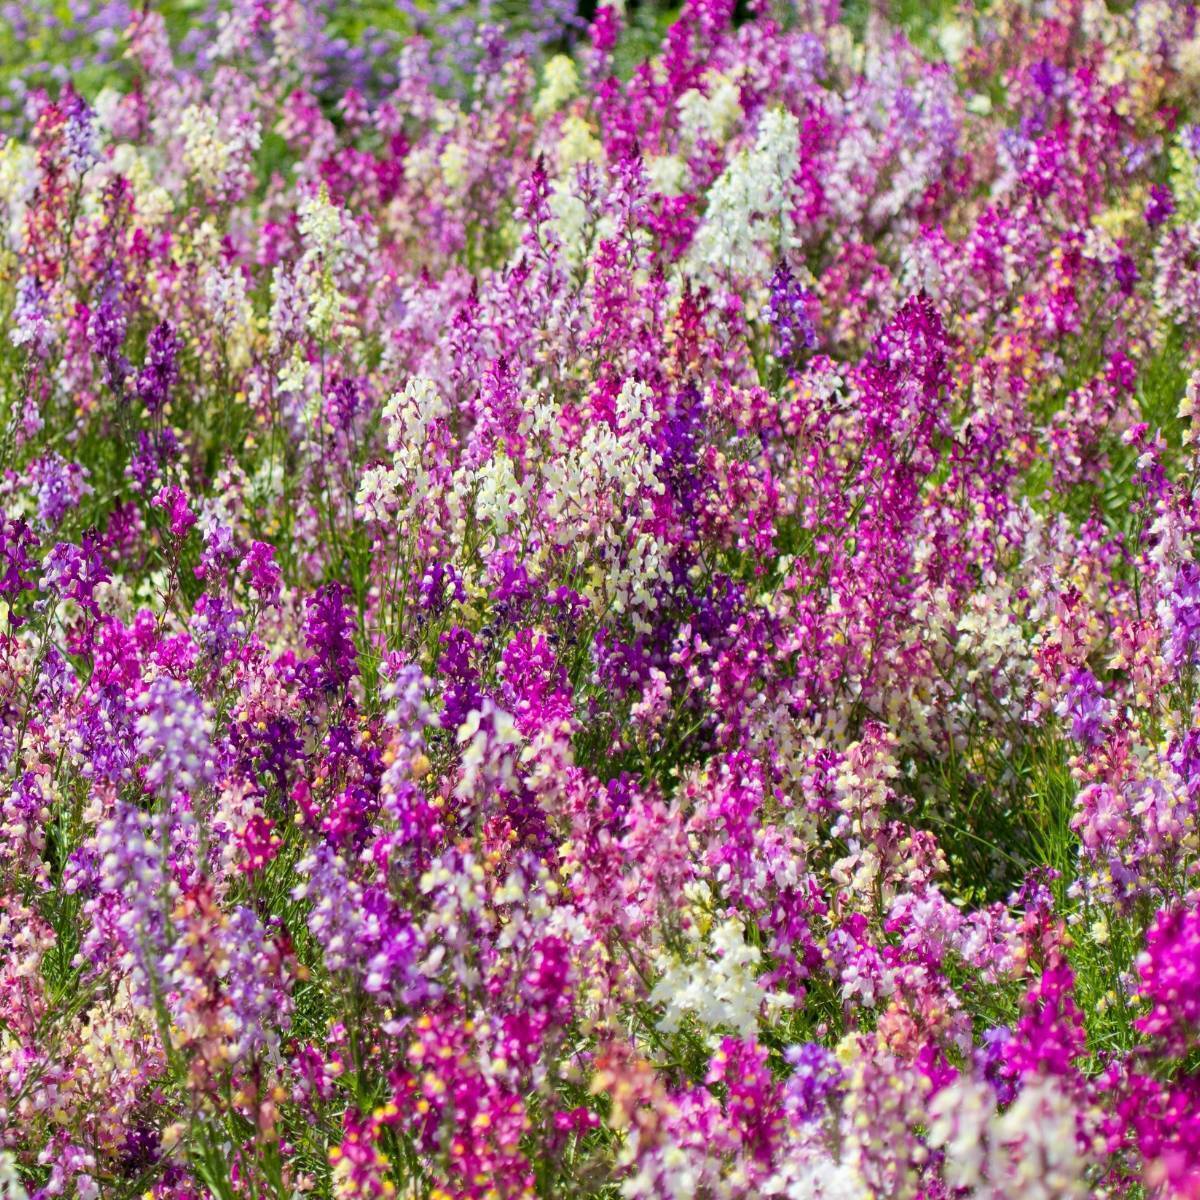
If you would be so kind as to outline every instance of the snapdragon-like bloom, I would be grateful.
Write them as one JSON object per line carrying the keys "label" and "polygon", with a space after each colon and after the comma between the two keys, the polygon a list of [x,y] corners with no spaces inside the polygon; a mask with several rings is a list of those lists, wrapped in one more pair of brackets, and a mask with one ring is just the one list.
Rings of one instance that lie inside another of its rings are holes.
{"label": "snapdragon-like bloom", "polygon": [[304,664],[305,690],[309,696],[336,693],[358,674],[357,655],[353,640],[354,618],[346,603],[350,591],[338,582],[332,582],[321,587],[305,602],[304,639],[312,654]]}
{"label": "snapdragon-like bloom", "polygon": [[153,414],[162,410],[169,397],[171,389],[178,375],[178,357],[180,349],[177,333],[169,322],[164,321],[155,326],[147,340],[145,361],[136,378],[134,388],[149,413]]}
{"label": "snapdragon-like bloom", "polygon": [[20,518],[0,518],[0,595],[11,599],[23,591],[32,590],[33,584],[27,576],[36,566],[29,553],[37,547],[37,539],[26,521]]}
{"label": "snapdragon-like bloom", "polygon": [[1109,710],[1104,698],[1101,686],[1093,674],[1085,669],[1079,669],[1071,675],[1069,691],[1060,708],[1060,714],[1070,719],[1070,730],[1072,739],[1091,750],[1103,740],[1104,727],[1109,717]]}
{"label": "snapdragon-like bloom", "polygon": [[251,591],[261,602],[269,605],[277,602],[280,593],[282,575],[275,558],[274,547],[266,543],[256,541],[251,544],[241,565]]}
{"label": "snapdragon-like bloom", "polygon": [[45,308],[45,295],[43,287],[37,279],[23,275],[17,282],[15,303],[12,314],[12,325],[9,336],[13,344],[18,347],[28,346],[32,353],[44,353],[52,336],[52,330]]}
{"label": "snapdragon-like bloom", "polygon": [[215,773],[212,740],[212,719],[206,705],[190,684],[163,676],[150,684],[139,700],[136,725],[138,754],[145,759],[144,776],[148,788],[168,796],[178,790],[191,792],[212,781]]}
{"label": "snapdragon-like bloom", "polygon": [[57,542],[47,554],[42,564],[41,589],[76,604],[94,618],[100,615],[95,598],[96,589],[110,578],[102,560],[98,540],[93,532],[85,535],[79,544]]}
{"label": "snapdragon-like bloom", "polygon": [[123,352],[123,347],[127,329],[127,317],[119,296],[111,294],[105,295],[88,319],[87,334],[96,358],[100,361],[105,381],[110,387],[119,392],[129,371],[129,364]]}
{"label": "snapdragon-like bloom", "polygon": [[1189,666],[1195,663],[1200,652],[1200,564],[1185,561],[1179,565],[1168,595],[1159,603],[1167,636],[1166,648],[1169,659],[1175,666]]}
{"label": "snapdragon-like bloom", "polygon": [[741,923],[731,919],[715,928],[711,936],[711,949],[690,962],[669,962],[650,995],[650,1002],[663,1004],[664,1010],[658,1026],[669,1033],[679,1029],[685,1016],[691,1014],[708,1029],[731,1028],[746,1037],[756,1028],[760,1010],[769,997],[759,978],[760,952],[746,941]]}
{"label": "snapdragon-like bloom", "polygon": [[154,498],[153,506],[164,511],[168,517],[170,532],[175,539],[183,539],[196,524],[197,518],[190,506],[187,493],[176,485],[162,488]]}
{"label": "snapdragon-like bloom", "polygon": [[1140,984],[1139,993],[1150,1009],[1135,1022],[1138,1030],[1161,1046],[1166,1053],[1182,1057],[1200,1042],[1200,912],[1193,908],[1177,907],[1159,912],[1147,935],[1146,946],[1137,961]]}
{"label": "snapdragon-like bloom", "polygon": [[1160,184],[1155,183],[1150,186],[1148,198],[1144,214],[1147,224],[1153,228],[1160,226],[1168,220],[1174,211],[1174,203],[1170,190]]}
{"label": "snapdragon-like bloom", "polygon": [[233,912],[227,930],[228,952],[228,973],[223,983],[235,1039],[230,1056],[236,1059],[263,1052],[278,1053],[277,1030],[286,1031],[290,1025],[291,997],[284,984],[278,948],[270,942],[259,920],[251,910],[242,905]]}
{"label": "snapdragon-like bloom", "polygon": [[65,114],[65,134],[68,159],[76,172],[83,175],[98,159],[94,123],[95,113],[73,88],[69,88],[61,103]]}
{"label": "snapdragon-like bloom", "polygon": [[787,361],[801,349],[814,349],[817,344],[817,336],[808,309],[811,299],[810,293],[801,286],[786,262],[777,268],[769,283],[770,291],[767,312],[768,321],[776,337],[779,356]]}
{"label": "snapdragon-like bloom", "polygon": [[691,253],[697,268],[712,272],[764,274],[763,266],[771,251],[786,252],[793,242],[788,204],[798,163],[799,123],[791,113],[773,108],[762,115],[753,147],[742,150],[716,182],[709,193],[705,219],[698,232]]}
{"label": "snapdragon-like bloom", "polygon": [[332,971],[354,972],[367,992],[375,995],[417,998],[426,990],[418,969],[424,939],[409,915],[378,886],[360,884],[352,876],[346,859],[326,845],[302,862],[298,869],[304,881],[293,890],[296,899],[312,898],[308,927],[323,949],[325,965]]}
{"label": "snapdragon-like bloom", "polygon": [[[68,879],[68,892],[86,891],[94,918],[91,933],[83,946],[84,955],[101,955],[109,921],[125,962],[134,969],[134,979],[140,998],[149,1003],[159,978],[158,970],[169,943],[168,913],[177,887],[166,870],[164,840],[169,827],[166,815],[152,816],[123,804],[101,825],[95,844],[98,862],[93,870],[77,858],[73,876]],[[107,908],[110,899],[119,902],[114,913]]]}
{"label": "snapdragon-like bloom", "polygon": [[784,1056],[792,1072],[784,1085],[783,1104],[791,1120],[798,1122],[812,1121],[823,1116],[827,1099],[837,1091],[842,1079],[842,1069],[832,1052],[817,1043],[810,1042],[786,1048]]}
{"label": "snapdragon-like bloom", "polygon": [[78,463],[68,462],[55,452],[38,459],[30,471],[37,507],[37,517],[42,526],[52,529],[60,525],[69,511],[77,506],[84,497],[92,493],[92,489],[86,481],[90,473]]}

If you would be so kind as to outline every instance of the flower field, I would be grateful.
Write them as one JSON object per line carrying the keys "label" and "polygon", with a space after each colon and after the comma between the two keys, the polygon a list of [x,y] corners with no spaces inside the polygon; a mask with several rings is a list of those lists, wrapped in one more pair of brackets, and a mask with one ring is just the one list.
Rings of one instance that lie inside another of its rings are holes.
{"label": "flower field", "polygon": [[38,3],[0,7],[0,1200],[758,1200],[1200,1200],[1200,9],[1164,0],[996,0],[978,5],[780,0],[605,4],[255,0]]}

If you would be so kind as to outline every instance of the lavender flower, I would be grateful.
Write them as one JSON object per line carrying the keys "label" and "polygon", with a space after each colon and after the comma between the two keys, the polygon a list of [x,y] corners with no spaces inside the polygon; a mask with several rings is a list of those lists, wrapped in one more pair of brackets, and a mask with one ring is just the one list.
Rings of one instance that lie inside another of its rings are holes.
{"label": "lavender flower", "polygon": [[180,342],[170,322],[163,321],[154,327],[148,338],[145,361],[136,379],[134,389],[143,402],[148,413],[153,414],[160,412],[169,397],[170,390],[178,375],[178,358]]}
{"label": "lavender flower", "polygon": [[129,364],[122,351],[126,333],[126,315],[118,299],[110,294],[104,298],[90,316],[87,325],[87,334],[94,354],[101,362],[105,381],[115,392],[120,393],[129,370]]}
{"label": "lavender flower", "polygon": [[0,518],[0,597],[13,598],[23,591],[32,590],[33,584],[24,576],[36,569],[29,552],[37,547],[37,539],[26,521],[20,518]]}
{"label": "lavender flower", "polygon": [[1200,565],[1190,561],[1179,564],[1170,590],[1164,601],[1160,603],[1166,635],[1166,651],[1169,661],[1176,666],[1194,665],[1200,653]]}
{"label": "lavender flower", "polygon": [[1094,749],[1103,739],[1105,726],[1109,718],[1109,711],[1101,686],[1092,673],[1085,668],[1080,668],[1073,673],[1070,679],[1070,690],[1059,708],[1060,715],[1071,718],[1071,738],[1088,749]]}
{"label": "lavender flower", "polygon": [[770,292],[767,311],[767,320],[775,334],[779,357],[790,361],[801,349],[814,349],[817,344],[817,334],[809,313],[814,298],[800,285],[786,261],[777,268],[769,283]]}
{"label": "lavender flower", "polygon": [[319,587],[306,603],[303,640],[313,653],[304,665],[305,695],[309,697],[337,692],[358,674],[357,653],[353,641],[354,617],[345,603],[351,592],[337,581]]}
{"label": "lavender flower", "polygon": [[168,677],[161,677],[150,684],[139,701],[139,715],[136,724],[139,754],[146,760],[144,776],[147,787],[169,797],[179,790],[191,792],[211,782],[215,773],[212,742],[212,719],[207,707],[191,685]]}
{"label": "lavender flower", "polygon": [[836,1092],[842,1081],[843,1073],[834,1055],[815,1041],[787,1047],[783,1056],[793,1071],[784,1085],[783,1102],[790,1120],[800,1124],[823,1117],[829,1096]]}

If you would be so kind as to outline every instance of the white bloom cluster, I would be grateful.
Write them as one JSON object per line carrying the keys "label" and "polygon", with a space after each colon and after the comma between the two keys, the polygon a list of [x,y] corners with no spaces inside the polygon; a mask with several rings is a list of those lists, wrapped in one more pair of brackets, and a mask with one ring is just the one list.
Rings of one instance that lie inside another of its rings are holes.
{"label": "white bloom cluster", "polygon": [[356,510],[361,519],[383,521],[396,512],[403,516],[412,511],[421,498],[428,493],[429,481],[425,451],[433,423],[449,414],[449,408],[433,381],[424,376],[413,376],[403,390],[394,394],[385,405],[382,415],[393,463],[371,466],[364,471],[356,497]]}
{"label": "white bloom cluster", "polygon": [[673,155],[648,155],[644,161],[646,175],[652,190],[671,197],[678,196],[684,192],[687,178],[687,164],[680,158]]}
{"label": "white bloom cluster", "polygon": [[818,1146],[802,1145],[782,1159],[778,1168],[763,1184],[761,1192],[763,1196],[782,1197],[788,1200],[869,1200],[871,1194],[850,1166],[831,1157],[828,1151]]}
{"label": "white bloom cluster", "polygon": [[950,1187],[978,1200],[998,1200],[1012,1195],[1034,1200],[1070,1200],[1092,1195],[1087,1173],[1088,1161],[1080,1148],[1077,1105],[1052,1075],[1028,1080],[1008,1109],[998,1113],[995,1093],[986,1082],[961,1076],[934,1096],[930,1104],[929,1144],[945,1151],[945,1177]]}
{"label": "white bloom cluster", "polygon": [[642,1146],[640,1131],[635,1131],[622,1151],[621,1160],[623,1164],[636,1167],[621,1183],[621,1196],[626,1200],[693,1200],[700,1196],[731,1196],[737,1193],[730,1181],[722,1178],[723,1165],[719,1156],[693,1139],[684,1145],[669,1136],[656,1145]]}
{"label": "white bloom cluster", "polygon": [[454,199],[454,193],[461,191],[467,181],[467,169],[469,162],[469,153],[466,145],[457,141],[451,141],[444,148],[439,157],[439,164],[443,180],[450,195],[450,199]]}
{"label": "white bloom cluster", "polygon": [[604,155],[603,147],[594,135],[592,128],[582,117],[571,115],[564,119],[561,129],[561,135],[557,150],[557,159],[560,172],[566,174],[572,167],[584,162],[601,162]]}
{"label": "white bloom cluster", "polygon": [[548,201],[548,207],[553,219],[548,223],[553,234],[561,246],[563,257],[572,268],[582,263],[590,248],[614,233],[616,226],[612,213],[603,213],[597,216],[589,211],[588,205],[576,189],[572,187],[569,172],[567,178],[557,180]]}
{"label": "white bloom cluster", "polygon": [[432,380],[424,376],[413,376],[402,391],[394,394],[384,407],[382,416],[387,433],[387,445],[393,456],[395,468],[409,476],[415,474],[421,466],[429,430],[434,422],[449,415],[449,407]]}
{"label": "white bloom cluster", "polygon": [[13,139],[0,144],[0,209],[3,216],[3,223],[0,228],[10,246],[14,248],[20,245],[24,232],[26,207],[36,188],[38,178],[36,150]]}
{"label": "white bloom cluster", "polygon": [[[578,537],[601,532],[617,507],[611,502],[614,495],[631,499],[641,492],[662,495],[665,485],[656,476],[662,458],[653,447],[653,427],[657,416],[649,386],[633,379],[626,381],[617,399],[616,426],[597,421],[588,427],[577,447],[558,456],[546,469],[550,495],[547,511],[556,528],[559,545],[565,545]],[[643,512],[649,502],[643,499]]]}
{"label": "white bloom cluster", "polygon": [[578,87],[578,75],[572,59],[566,55],[560,54],[549,59],[544,68],[542,87],[538,94],[534,107],[534,115],[540,119],[544,119],[554,113],[576,94]]}
{"label": "white bloom cluster", "polygon": [[[127,180],[134,196],[139,223],[147,230],[160,227],[174,212],[175,200],[170,191],[158,182],[162,170],[159,153],[152,148],[141,148],[123,141],[112,148],[111,156],[98,165],[97,174],[108,173],[109,178],[122,177]],[[91,215],[98,215],[102,207],[95,196],[84,196],[84,210]]]}
{"label": "white bloom cluster", "polygon": [[325,272],[322,281],[323,286],[319,287],[313,296],[307,323],[310,331],[319,339],[323,339],[331,335],[342,311],[343,298]]}
{"label": "white bloom cluster", "polygon": [[254,333],[254,317],[244,274],[236,267],[221,265],[207,268],[204,272],[201,285],[206,309],[214,326],[220,333],[225,342],[225,349],[231,368],[244,369],[249,365]]}
{"label": "white bloom cluster", "polygon": [[967,683],[973,686],[983,678],[990,683],[993,695],[1002,706],[1024,693],[1033,669],[1033,659],[1028,640],[1013,611],[1015,602],[1010,585],[997,580],[989,590],[974,594],[968,602],[967,610],[958,622],[958,637],[955,647],[956,655],[968,657],[972,664],[967,671]]}
{"label": "white bloom cluster", "polygon": [[946,1151],[945,1172],[947,1184],[954,1189],[975,1188],[982,1181],[986,1151],[986,1132],[996,1110],[996,1097],[991,1087],[984,1081],[974,1079],[968,1075],[959,1075],[951,1084],[937,1093],[930,1104],[931,1119],[929,1137],[931,1144]]}
{"label": "white bloom cluster", "polygon": [[523,516],[527,510],[526,497],[530,481],[518,482],[511,461],[503,451],[498,451],[476,471],[477,488],[474,507],[477,520],[492,527],[497,534],[504,535],[509,531],[513,522]]}
{"label": "white bloom cluster", "polygon": [[756,1031],[761,1007],[771,997],[758,981],[757,970],[761,957],[760,951],[746,941],[742,923],[734,917],[713,928],[711,936],[711,954],[704,946],[698,946],[696,955],[686,961],[678,959],[668,960],[649,998],[651,1002],[666,1006],[658,1027],[671,1034],[679,1029],[685,1017],[690,1014],[708,1029],[733,1028],[741,1037],[749,1037]]}
{"label": "white bloom cluster", "polygon": [[791,224],[788,212],[792,180],[798,166],[799,125],[795,116],[781,109],[771,109],[762,118],[753,147],[740,152],[712,186],[706,215],[689,253],[692,268],[698,272],[727,272],[756,276],[766,275],[776,254],[792,247]]}
{"label": "white bloom cluster", "polygon": [[302,200],[298,207],[300,235],[305,248],[296,271],[302,294],[307,300],[306,326],[314,336],[322,340],[331,335],[342,311],[344,301],[335,281],[334,273],[341,260],[343,226],[340,212],[331,202],[326,188],[323,183],[318,191]]}
{"label": "white bloom cluster", "polygon": [[338,210],[330,201],[327,189],[322,185],[316,193],[301,200],[298,206],[299,230],[307,253],[319,255],[323,258],[335,261],[338,253],[338,241],[341,231],[341,218]]}
{"label": "white bloom cluster", "polygon": [[[617,398],[615,423],[598,421],[588,426],[578,445],[551,459],[544,472],[546,511],[556,543],[564,546],[581,539],[592,539],[600,555],[606,598],[616,612],[653,607],[652,587],[665,575],[664,553],[657,538],[642,528],[642,521],[653,515],[653,497],[662,495],[666,487],[657,474],[663,463],[654,445],[654,431],[658,416],[648,385],[629,378]],[[627,503],[640,496],[640,504]]]}
{"label": "white bloom cluster", "polygon": [[398,487],[398,477],[393,468],[384,464],[375,464],[364,469],[355,498],[355,514],[362,520],[383,523],[399,508]]}
{"label": "white bloom cluster", "polygon": [[204,104],[189,105],[180,115],[178,130],[183,140],[183,160],[188,176],[210,192],[220,192],[232,187],[244,187],[250,178],[250,160],[261,143],[261,127],[253,120],[229,123],[223,129],[221,117],[211,106]]}
{"label": "white bloom cluster", "polygon": [[680,118],[681,134],[687,142],[694,143],[703,138],[721,145],[726,141],[744,115],[740,102],[740,93],[736,80],[730,76],[710,71],[705,79],[707,94],[695,88],[687,90],[677,102]]}
{"label": "white bloom cluster", "polygon": [[1200,395],[1200,372],[1194,372],[1189,376],[1185,389],[1185,394],[1178,407],[1178,418],[1186,424],[1181,436],[1185,445],[1191,445],[1197,442],[1196,429],[1197,422],[1200,418],[1198,411],[1197,400]]}
{"label": "white bloom cluster", "polygon": [[456,740],[462,746],[461,775],[455,794],[462,799],[475,794],[481,781],[495,783],[502,787],[515,786],[515,748],[521,744],[522,738],[511,715],[485,699],[481,709],[472,709],[457,732]]}
{"label": "white bloom cluster", "polygon": [[179,131],[183,139],[183,157],[190,176],[210,191],[218,188],[229,165],[232,149],[220,136],[219,120],[215,111],[207,105],[191,105],[182,112],[179,121]]}

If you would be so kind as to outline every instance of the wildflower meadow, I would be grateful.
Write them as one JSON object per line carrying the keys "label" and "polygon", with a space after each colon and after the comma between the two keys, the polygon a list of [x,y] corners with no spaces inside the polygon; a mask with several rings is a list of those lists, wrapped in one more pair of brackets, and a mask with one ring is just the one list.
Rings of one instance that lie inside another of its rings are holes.
{"label": "wildflower meadow", "polygon": [[680,4],[561,0],[12,0],[0,6],[0,1200],[1200,1200],[1200,6],[1165,0],[686,0]]}

